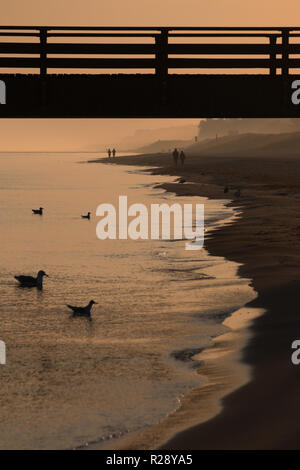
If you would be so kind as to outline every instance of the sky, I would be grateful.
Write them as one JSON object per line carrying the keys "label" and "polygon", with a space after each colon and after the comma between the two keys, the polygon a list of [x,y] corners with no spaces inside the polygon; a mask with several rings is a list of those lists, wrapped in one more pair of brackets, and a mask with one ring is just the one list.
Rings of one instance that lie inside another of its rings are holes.
{"label": "sky", "polygon": [[114,26],[158,26],[177,26],[254,26],[289,25],[296,26],[295,21],[299,15],[300,7],[298,0],[287,0],[283,2],[278,0],[147,0],[28,0],[1,0],[1,23],[26,25],[39,24],[51,25]]}
{"label": "sky", "polygon": [[[1,0],[1,24],[5,25],[96,26],[288,26],[300,26],[297,20],[300,16],[300,4],[299,0],[229,0],[106,0]],[[0,120],[0,150],[31,150],[68,148],[79,151],[90,146],[118,142],[124,137],[134,133],[136,129],[168,127],[174,125],[196,124],[197,120],[124,120],[54,120]]]}

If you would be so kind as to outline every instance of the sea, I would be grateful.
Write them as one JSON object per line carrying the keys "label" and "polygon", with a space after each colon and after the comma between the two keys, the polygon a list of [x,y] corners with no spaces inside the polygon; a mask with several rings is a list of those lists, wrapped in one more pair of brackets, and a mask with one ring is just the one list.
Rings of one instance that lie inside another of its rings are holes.
{"label": "sea", "polygon": [[[119,195],[127,196],[128,204],[139,203],[148,207],[152,204],[205,204],[205,237],[210,237],[215,229],[236,221],[239,215],[228,206],[228,200],[209,200],[205,198],[177,196],[158,187],[160,183],[174,181],[174,177],[152,175],[137,167],[87,162],[106,155],[98,153],[0,153],[0,228],[1,258],[0,281],[0,340],[6,343],[6,364],[0,364],[0,449],[74,449],[100,443],[104,449],[130,433],[135,433],[161,421],[178,407],[183,396],[194,388],[202,386],[201,366],[192,357],[212,344],[213,339],[227,330],[222,321],[254,297],[248,280],[240,278],[226,259],[210,255],[205,249],[185,250],[185,240],[97,239],[96,229],[99,218],[96,214],[97,207],[104,203],[118,205]],[[19,287],[14,275],[35,275],[41,268],[50,276],[44,278],[43,290]],[[98,302],[93,307],[91,320],[82,317],[74,318],[66,305],[85,306],[91,300]],[[42,216],[33,214],[32,209],[45,208]],[[80,217],[90,211],[90,220]]]}

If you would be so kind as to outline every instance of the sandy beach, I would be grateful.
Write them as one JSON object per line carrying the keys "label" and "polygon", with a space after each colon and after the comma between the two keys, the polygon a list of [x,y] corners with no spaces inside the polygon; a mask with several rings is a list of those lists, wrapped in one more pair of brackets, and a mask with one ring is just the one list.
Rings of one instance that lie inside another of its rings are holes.
{"label": "sandy beach", "polygon": [[[174,168],[171,155],[166,154],[144,155],[116,158],[113,163],[149,167],[153,174],[163,174],[185,178],[185,184],[173,183],[161,184],[164,189],[180,195],[196,195],[220,199],[229,198],[229,203],[241,211],[239,220],[216,231],[205,242],[205,246],[211,254],[224,257],[241,264],[238,275],[249,279],[258,297],[245,307],[255,308],[264,313],[251,321],[245,328],[239,328],[239,334],[228,338],[218,338],[215,347],[230,353],[214,361],[213,354],[205,359],[202,374],[207,375],[208,385],[203,388],[203,393],[190,398],[189,410],[193,401],[194,411],[186,415],[186,430],[176,433],[163,445],[158,441],[147,442],[147,435],[142,436],[144,443],[141,448],[150,448],[156,445],[164,449],[297,449],[299,445],[300,421],[297,420],[300,388],[300,368],[291,363],[291,343],[300,337],[298,314],[300,278],[300,214],[300,169],[297,155],[286,156],[283,151],[275,156],[265,155],[217,155],[188,154],[185,167]],[[243,380],[238,368],[243,365],[249,368],[251,377]],[[241,188],[241,197],[233,196],[237,188]],[[229,192],[224,196],[224,185],[229,185]],[[165,435],[177,426],[170,425]],[[128,441],[122,448],[131,448]]]}

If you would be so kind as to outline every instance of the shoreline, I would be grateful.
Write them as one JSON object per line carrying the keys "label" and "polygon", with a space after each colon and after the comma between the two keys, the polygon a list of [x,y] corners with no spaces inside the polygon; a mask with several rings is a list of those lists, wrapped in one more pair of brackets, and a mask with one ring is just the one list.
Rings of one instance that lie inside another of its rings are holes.
{"label": "shoreline", "polygon": [[101,158],[100,162],[149,167],[152,174],[167,174],[176,177],[183,177],[188,181],[184,184],[167,183],[160,186],[165,189],[181,195],[197,195],[211,198],[224,199],[223,186],[229,185],[229,199],[239,186],[242,190],[242,196],[229,203],[243,210],[237,223],[216,229],[205,245],[210,253],[241,264],[237,272],[241,277],[252,279],[251,285],[257,293],[257,297],[247,306],[262,309],[266,312],[252,321],[249,327],[250,338],[241,349],[241,363],[251,367],[251,381],[233,390],[221,392],[222,408],[214,417],[196,425],[191,422],[189,428],[176,434],[159,448],[166,449],[295,449],[299,446],[297,437],[300,429],[297,418],[300,387],[300,372],[291,362],[291,342],[300,335],[298,323],[298,302],[300,282],[299,254],[300,236],[300,173],[297,157],[221,157],[188,155],[186,168],[173,168],[170,155],[159,154],[115,158],[114,163]]}
{"label": "shoreline", "polygon": [[[248,327],[253,319],[261,314],[263,309],[247,308],[247,302],[243,307],[237,308],[233,311],[224,314],[224,319],[220,324],[224,327],[225,331],[211,338],[211,344],[206,346],[200,351],[193,354],[188,360],[195,361],[195,370],[199,377],[200,383],[178,398],[178,406],[159,421],[140,430],[131,432],[121,437],[116,441],[106,443],[105,450],[144,450],[159,449],[174,436],[194,425],[205,422],[217,415],[222,409],[221,398],[250,381],[250,368],[241,361],[241,352],[251,337]],[[230,216],[221,219],[209,229],[208,233],[211,238],[216,230],[221,230],[224,226],[237,223],[238,214],[233,211]],[[231,262],[224,258],[231,279],[239,279],[237,263]],[[210,274],[214,277],[219,275],[210,267]],[[253,289],[249,287],[249,291],[253,293],[252,297],[256,297]],[[249,285],[250,280],[239,278]],[[93,446],[93,449],[102,449],[102,447]],[[156,185],[157,189],[163,185]]]}
{"label": "shoreline", "polygon": [[[221,409],[220,400],[224,393],[233,390],[249,380],[248,368],[239,361],[240,350],[249,337],[248,330],[241,331],[241,322],[245,327],[249,321],[249,316],[258,316],[257,312],[249,314],[249,310],[237,307],[230,309],[222,315],[223,320],[216,320],[216,324],[223,325],[223,332],[218,332],[217,336],[212,336],[210,344],[196,351],[189,357],[189,361],[194,361],[194,369],[199,378],[199,383],[178,398],[178,404],[156,423],[147,425],[141,429],[124,434],[116,439],[108,440],[105,443],[101,440],[89,444],[88,448],[96,450],[145,450],[158,448],[172,436],[194,424],[205,421],[218,413]],[[216,199],[225,211],[221,217],[215,220],[208,230],[207,235],[212,237],[215,230],[221,230],[225,225],[237,223],[240,214],[239,210],[230,209],[227,213],[226,208],[230,201],[223,198]],[[226,263],[226,272],[225,277],[235,283],[241,281],[245,285],[249,285],[248,279],[240,279],[237,273],[238,265],[234,262],[230,262],[222,257],[217,257],[221,263]],[[218,270],[211,266],[208,275],[217,279],[220,274]],[[164,189],[164,193],[169,192],[162,187],[167,183],[155,184],[150,185],[155,189]],[[255,297],[253,289],[249,287],[248,302]],[[235,325],[233,318],[237,314],[238,318],[237,325],[231,328],[231,323]],[[135,167],[134,173],[140,174],[139,169]],[[202,405],[200,411],[198,407],[199,400]],[[226,367],[227,374],[223,374]],[[170,190],[172,194],[174,197],[174,191]],[[172,198],[173,202],[177,200]]]}
{"label": "shoreline", "polygon": [[[194,369],[199,378],[199,383],[178,398],[178,405],[160,420],[139,430],[130,432],[121,436],[117,439],[107,440],[104,445],[102,441],[90,443],[87,448],[97,450],[146,450],[158,448],[172,436],[194,424],[206,421],[217,414],[221,409],[220,400],[225,392],[229,392],[239,387],[250,380],[248,367],[240,362],[240,351],[249,339],[250,335],[247,328],[251,319],[262,313],[256,309],[249,309],[244,307],[231,309],[222,315],[223,321],[216,323],[223,326],[223,332],[211,337],[211,343],[195,352],[189,357],[189,361],[194,361]],[[219,261],[226,263],[226,277],[236,283],[239,278],[243,284],[249,285],[248,279],[240,279],[237,275],[238,265],[218,256]],[[227,224],[236,223],[237,214],[232,211],[231,215],[217,220],[215,224],[209,228],[208,232],[212,237],[215,230],[220,230]],[[218,278],[219,273],[210,265],[209,270],[209,276]],[[249,296],[255,298],[253,289],[249,287]],[[199,410],[199,401],[201,405]]]}
{"label": "shoreline", "polygon": [[[212,344],[199,353],[193,356],[193,360],[204,361],[197,369],[203,383],[189,391],[180,398],[179,406],[159,422],[146,428],[122,437],[116,442],[107,443],[106,450],[137,450],[170,449],[163,444],[169,441],[171,436],[176,437],[193,426],[206,422],[221,412],[222,408],[221,400],[223,396],[237,389],[250,381],[249,368],[241,362],[241,351],[250,339],[248,328],[249,324],[249,319],[257,316],[262,312],[255,310],[250,316],[247,307],[238,310],[226,319],[229,331],[214,338]],[[183,446],[178,448],[186,450]],[[97,450],[97,445],[92,447]]]}

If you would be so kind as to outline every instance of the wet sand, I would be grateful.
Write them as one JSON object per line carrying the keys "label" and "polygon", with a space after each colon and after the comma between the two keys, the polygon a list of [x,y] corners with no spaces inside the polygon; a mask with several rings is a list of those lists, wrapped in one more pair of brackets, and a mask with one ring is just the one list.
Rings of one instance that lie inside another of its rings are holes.
{"label": "wet sand", "polygon": [[[191,414],[188,429],[177,434],[160,448],[167,449],[298,449],[300,430],[300,368],[291,363],[291,343],[300,337],[299,309],[300,299],[300,167],[298,156],[285,157],[255,156],[210,156],[188,155],[185,168],[174,168],[171,155],[159,154],[116,158],[114,163],[150,167],[153,174],[166,174],[186,178],[185,184],[172,183],[162,184],[163,188],[181,195],[196,195],[222,199],[227,196],[233,205],[241,209],[241,217],[234,224],[223,227],[205,241],[205,246],[211,254],[224,257],[241,264],[239,271],[240,277],[252,279],[251,284],[257,293],[257,298],[246,307],[262,309],[266,312],[253,320],[243,334],[229,344],[228,350],[234,349],[225,361],[206,359],[202,373],[208,377],[208,386],[203,388],[204,397],[195,396],[194,407],[203,418],[196,423]],[[237,374],[238,364],[250,367],[251,379],[242,381],[242,374]],[[154,442],[144,442],[144,448],[153,448]],[[237,188],[241,188],[241,198],[233,196]],[[223,377],[217,384],[212,379],[219,375]],[[224,196],[223,187],[229,185],[229,192]],[[222,346],[222,336],[216,343],[216,348]]]}

